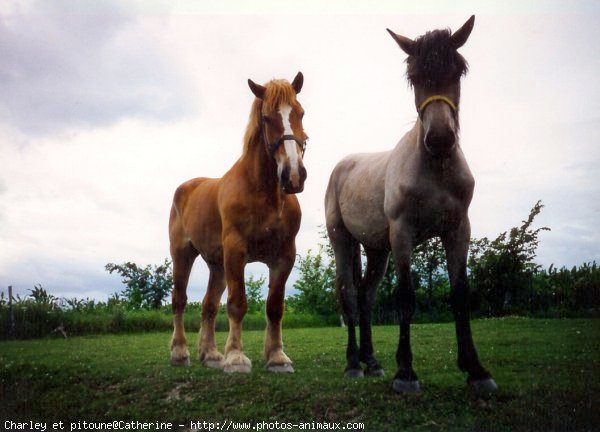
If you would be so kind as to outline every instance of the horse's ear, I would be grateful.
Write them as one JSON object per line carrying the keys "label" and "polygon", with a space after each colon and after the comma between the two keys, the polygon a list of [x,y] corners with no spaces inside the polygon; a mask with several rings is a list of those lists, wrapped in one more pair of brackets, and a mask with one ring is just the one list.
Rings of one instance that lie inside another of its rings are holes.
{"label": "horse's ear", "polygon": [[392,37],[397,43],[404,52],[409,55],[416,55],[415,45],[414,41],[408,38],[401,35],[396,34],[392,31],[390,29],[386,29]]}
{"label": "horse's ear", "polygon": [[473,14],[466,22],[462,27],[452,34],[452,38],[455,48],[458,48],[464,45],[469,37],[474,26],[475,17]]}
{"label": "horse's ear", "polygon": [[298,72],[293,81],[292,84],[291,84],[297,95],[298,94],[299,94],[302,88],[303,84],[303,76],[302,72]]}
{"label": "horse's ear", "polygon": [[257,98],[262,99],[264,98],[264,95],[267,89],[263,86],[255,83],[250,79],[248,79],[248,84],[252,92]]}

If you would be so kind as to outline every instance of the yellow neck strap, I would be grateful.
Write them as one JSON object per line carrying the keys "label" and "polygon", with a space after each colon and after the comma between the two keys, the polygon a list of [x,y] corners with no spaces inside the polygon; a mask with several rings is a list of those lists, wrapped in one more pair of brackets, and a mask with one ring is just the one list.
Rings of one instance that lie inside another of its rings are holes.
{"label": "yellow neck strap", "polygon": [[441,95],[432,95],[424,100],[419,106],[418,109],[419,114],[421,114],[428,104],[429,104],[435,101],[440,101],[444,102],[450,106],[455,112],[458,110],[458,107],[452,100],[445,96]]}

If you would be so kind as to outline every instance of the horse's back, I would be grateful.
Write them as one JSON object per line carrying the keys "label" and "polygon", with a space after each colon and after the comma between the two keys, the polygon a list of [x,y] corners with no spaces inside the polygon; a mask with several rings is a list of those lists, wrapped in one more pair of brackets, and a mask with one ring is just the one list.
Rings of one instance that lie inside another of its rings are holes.
{"label": "horse's back", "polygon": [[346,157],[338,163],[332,172],[326,194],[325,202],[326,218],[328,230],[341,226],[348,230],[351,235],[362,244],[374,248],[387,248],[388,227],[383,208],[384,198],[385,174],[391,151],[386,152],[353,154]]}

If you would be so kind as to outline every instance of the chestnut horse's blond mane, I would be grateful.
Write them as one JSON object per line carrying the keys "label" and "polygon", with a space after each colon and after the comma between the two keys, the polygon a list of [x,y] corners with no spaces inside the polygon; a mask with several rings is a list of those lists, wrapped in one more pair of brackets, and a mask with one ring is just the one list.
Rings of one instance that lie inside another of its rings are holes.
{"label": "chestnut horse's blond mane", "polygon": [[287,104],[295,108],[298,104],[296,97],[296,92],[288,81],[282,79],[280,80],[272,80],[264,85],[266,89],[264,99],[255,98],[251,110],[248,123],[244,137],[243,154],[246,154],[253,137],[260,132],[262,115],[277,109],[281,104]]}

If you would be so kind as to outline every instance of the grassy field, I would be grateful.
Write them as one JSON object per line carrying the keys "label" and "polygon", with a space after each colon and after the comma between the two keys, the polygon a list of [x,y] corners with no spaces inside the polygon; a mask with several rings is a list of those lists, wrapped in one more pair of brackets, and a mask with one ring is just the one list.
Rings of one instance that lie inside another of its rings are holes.
{"label": "grassy field", "polygon": [[[110,421],[114,420],[169,421],[179,424],[200,420],[223,423],[230,421],[328,422],[331,427],[338,421],[343,429],[348,422],[362,422],[368,431],[475,430],[489,431],[546,430],[600,430],[600,320],[541,320],[506,318],[473,321],[473,331],[482,362],[493,374],[501,390],[485,401],[468,392],[464,377],[456,367],[454,328],[451,324],[414,325],[413,344],[415,368],[421,380],[423,391],[416,395],[396,395],[390,387],[395,368],[394,357],[399,330],[392,326],[374,327],[374,342],[378,357],[386,370],[386,377],[351,380],[344,378],[345,330],[340,328],[294,329],[284,331],[285,352],[295,361],[296,374],[274,375],[266,372],[261,359],[263,332],[247,331],[243,335],[246,352],[255,365],[250,375],[229,375],[194,364],[188,368],[174,368],[168,365],[168,344],[170,336],[168,332],[6,342],[0,342],[0,428],[7,421]],[[198,334],[190,333],[188,339],[191,345],[196,343]],[[218,333],[221,348],[227,333]]]}

